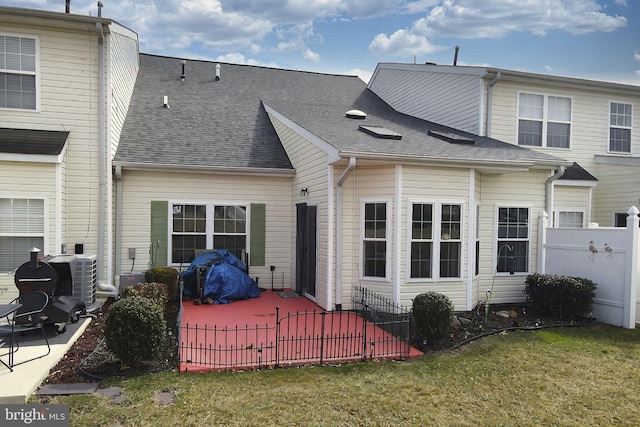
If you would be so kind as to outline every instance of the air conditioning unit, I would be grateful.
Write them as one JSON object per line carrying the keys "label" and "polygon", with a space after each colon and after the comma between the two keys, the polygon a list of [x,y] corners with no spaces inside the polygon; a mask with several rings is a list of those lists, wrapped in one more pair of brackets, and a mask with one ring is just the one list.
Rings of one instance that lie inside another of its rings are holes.
{"label": "air conditioning unit", "polygon": [[83,302],[84,302],[88,311],[96,302],[97,288],[97,255],[76,255],[75,267],[73,285],[73,296]]}

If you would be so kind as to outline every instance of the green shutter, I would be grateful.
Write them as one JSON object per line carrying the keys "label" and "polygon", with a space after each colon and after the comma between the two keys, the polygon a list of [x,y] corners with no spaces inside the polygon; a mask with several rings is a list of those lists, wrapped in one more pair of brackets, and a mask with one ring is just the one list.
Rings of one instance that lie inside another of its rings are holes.
{"label": "green shutter", "polygon": [[251,204],[250,209],[250,255],[250,266],[265,266],[266,231],[265,223],[266,221],[266,204]]}
{"label": "green shutter", "polygon": [[167,251],[168,245],[168,201],[151,201],[151,258],[150,263],[151,267],[167,266],[168,262],[168,255]]}

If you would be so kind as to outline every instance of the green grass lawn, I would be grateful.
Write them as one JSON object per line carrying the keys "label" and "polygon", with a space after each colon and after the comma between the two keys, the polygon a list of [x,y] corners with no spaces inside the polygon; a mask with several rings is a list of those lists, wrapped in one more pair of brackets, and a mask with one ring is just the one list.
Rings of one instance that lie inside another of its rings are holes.
{"label": "green grass lawn", "polygon": [[[559,425],[566,426],[638,425],[640,421],[640,330],[627,330],[602,325],[595,327],[551,329],[534,332],[515,332],[486,338],[454,351],[426,355],[420,359],[404,362],[376,362],[354,365],[295,368],[265,371],[194,374],[165,373],[130,379],[111,379],[103,385],[123,387],[127,401],[120,403],[95,395],[57,397],[50,402],[71,404],[71,425],[191,426],[222,425],[258,426],[273,425],[382,425],[465,425],[480,426]],[[154,403],[153,396],[157,390],[173,390],[177,395],[174,405],[162,406]]]}

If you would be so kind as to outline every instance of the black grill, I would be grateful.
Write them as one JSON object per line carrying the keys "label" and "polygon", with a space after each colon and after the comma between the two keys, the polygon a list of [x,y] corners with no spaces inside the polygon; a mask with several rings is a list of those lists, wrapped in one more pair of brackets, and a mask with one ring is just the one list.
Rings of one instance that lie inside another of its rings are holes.
{"label": "black grill", "polygon": [[20,295],[34,291],[42,291],[50,295],[50,300],[44,312],[49,322],[63,324],[77,321],[79,314],[86,311],[85,304],[73,298],[73,280],[69,263],[64,262],[48,263],[46,258],[42,260],[38,259],[39,249],[33,248],[30,254],[30,261],[23,264],[17,269],[14,278],[14,282],[19,291]]}

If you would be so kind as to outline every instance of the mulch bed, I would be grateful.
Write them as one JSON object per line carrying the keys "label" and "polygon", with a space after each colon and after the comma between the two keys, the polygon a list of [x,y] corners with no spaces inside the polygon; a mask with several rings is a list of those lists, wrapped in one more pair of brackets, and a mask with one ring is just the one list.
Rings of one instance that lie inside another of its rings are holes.
{"label": "mulch bed", "polygon": [[[53,369],[45,380],[45,384],[55,384],[85,382],[95,382],[110,377],[129,377],[176,369],[176,345],[169,345],[160,361],[146,362],[139,366],[122,369],[120,361],[109,351],[103,340],[106,315],[113,300],[109,299],[103,305],[82,335]],[[419,343],[413,343],[424,352],[439,351],[455,348],[487,335],[494,334],[504,330],[519,329],[533,329],[557,326],[584,325],[594,323],[589,319],[578,319],[571,321],[561,321],[543,313],[537,313],[527,304],[497,304],[489,307],[488,312],[481,304],[477,309],[467,312],[457,312],[455,317],[463,323],[456,321],[450,336],[436,343],[428,343],[424,346]],[[173,335],[167,342],[175,341],[177,330],[177,303],[170,303],[165,314],[168,329]],[[499,312],[508,313],[507,317],[500,316]]]}

